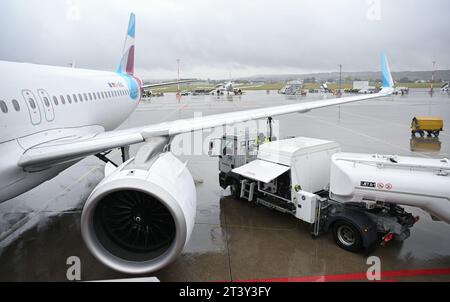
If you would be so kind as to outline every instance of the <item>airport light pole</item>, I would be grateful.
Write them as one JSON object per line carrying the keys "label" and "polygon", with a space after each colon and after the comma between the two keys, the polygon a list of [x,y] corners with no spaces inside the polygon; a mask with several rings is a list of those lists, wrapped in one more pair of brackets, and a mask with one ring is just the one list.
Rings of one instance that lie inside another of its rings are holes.
{"label": "airport light pole", "polygon": [[177,77],[178,87],[177,85],[178,89],[178,93],[180,93],[180,83],[179,85],[180,77],[180,59],[175,60],[177,61]]}
{"label": "airport light pole", "polygon": [[[342,64],[339,64],[339,88],[338,97],[340,98],[342,95]],[[340,123],[341,113],[341,107],[339,104],[338,109],[338,120]]]}
{"label": "airport light pole", "polygon": [[341,97],[342,85],[342,64],[339,64],[340,71],[339,72],[339,97]]}
{"label": "airport light pole", "polygon": [[431,115],[431,98],[433,97],[434,91],[435,72],[436,61],[431,62],[433,63],[432,77],[431,82],[430,96],[431,96],[429,104],[429,115]]}
{"label": "airport light pole", "polygon": [[435,75],[435,71],[436,61],[431,62],[433,63],[432,79],[431,80],[431,93],[433,93],[434,87]]}

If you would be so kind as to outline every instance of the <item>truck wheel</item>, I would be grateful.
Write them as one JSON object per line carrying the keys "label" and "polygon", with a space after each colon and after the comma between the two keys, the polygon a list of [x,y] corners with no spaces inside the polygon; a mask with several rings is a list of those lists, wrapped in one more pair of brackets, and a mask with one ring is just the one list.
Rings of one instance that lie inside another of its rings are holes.
{"label": "truck wheel", "polygon": [[333,226],[332,233],[333,231],[333,236],[337,245],[345,250],[352,252],[358,252],[362,251],[362,242],[361,235],[358,229],[352,224],[348,222],[342,220],[336,222]]}
{"label": "truck wheel", "polygon": [[230,185],[230,189],[231,195],[234,199],[239,200],[240,198],[241,188],[240,184],[232,184],[234,185]]}

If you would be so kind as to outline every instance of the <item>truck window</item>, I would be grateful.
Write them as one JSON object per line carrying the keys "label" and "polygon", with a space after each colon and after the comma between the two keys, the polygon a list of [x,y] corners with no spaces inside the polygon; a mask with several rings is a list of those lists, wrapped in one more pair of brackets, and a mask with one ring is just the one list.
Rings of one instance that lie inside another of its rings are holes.
{"label": "truck window", "polygon": [[248,145],[249,150],[249,154],[254,154],[257,150],[257,145],[256,140],[249,140],[249,147]]}
{"label": "truck window", "polygon": [[234,140],[233,138],[229,138],[224,141],[223,151],[223,155],[234,155]]}

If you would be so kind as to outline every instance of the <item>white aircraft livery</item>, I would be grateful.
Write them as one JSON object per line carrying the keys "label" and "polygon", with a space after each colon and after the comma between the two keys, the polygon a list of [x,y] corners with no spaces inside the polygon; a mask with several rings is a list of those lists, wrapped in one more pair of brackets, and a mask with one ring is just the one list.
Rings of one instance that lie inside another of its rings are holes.
{"label": "white aircraft livery", "polygon": [[[390,96],[394,85],[386,57],[382,55],[383,88],[379,93],[373,94],[248,110],[167,122],[122,130],[114,130],[126,120],[139,104],[143,88],[174,84],[168,83],[145,85],[134,75],[135,31],[135,15],[131,14],[122,57],[116,72],[108,72],[0,61],[2,76],[0,83],[0,183],[0,202],[6,201],[27,191],[56,176],[62,171],[87,156],[100,154],[116,148],[122,148],[124,163],[113,169],[105,169],[105,177],[91,193],[84,206],[81,219],[81,230],[83,238],[90,251],[99,261],[115,270],[127,273],[149,273],[164,267],[178,256],[188,241],[194,227],[196,202],[196,192],[192,176],[186,166],[170,152],[170,141],[178,134],[230,124],[292,113],[302,113],[319,108]],[[127,146],[144,143],[132,159],[127,156]]]}

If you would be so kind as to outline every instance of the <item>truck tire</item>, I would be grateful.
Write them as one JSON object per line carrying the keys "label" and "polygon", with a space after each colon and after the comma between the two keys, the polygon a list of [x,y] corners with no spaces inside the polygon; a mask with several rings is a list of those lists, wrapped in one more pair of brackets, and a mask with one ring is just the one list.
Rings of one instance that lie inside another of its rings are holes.
{"label": "truck tire", "polygon": [[231,196],[236,200],[240,200],[241,186],[240,184],[236,183],[231,185],[230,184],[230,188]]}
{"label": "truck tire", "polygon": [[357,253],[362,251],[362,237],[360,231],[352,224],[344,220],[338,220],[333,225],[332,231],[334,239],[337,245],[343,249],[352,252]]}

